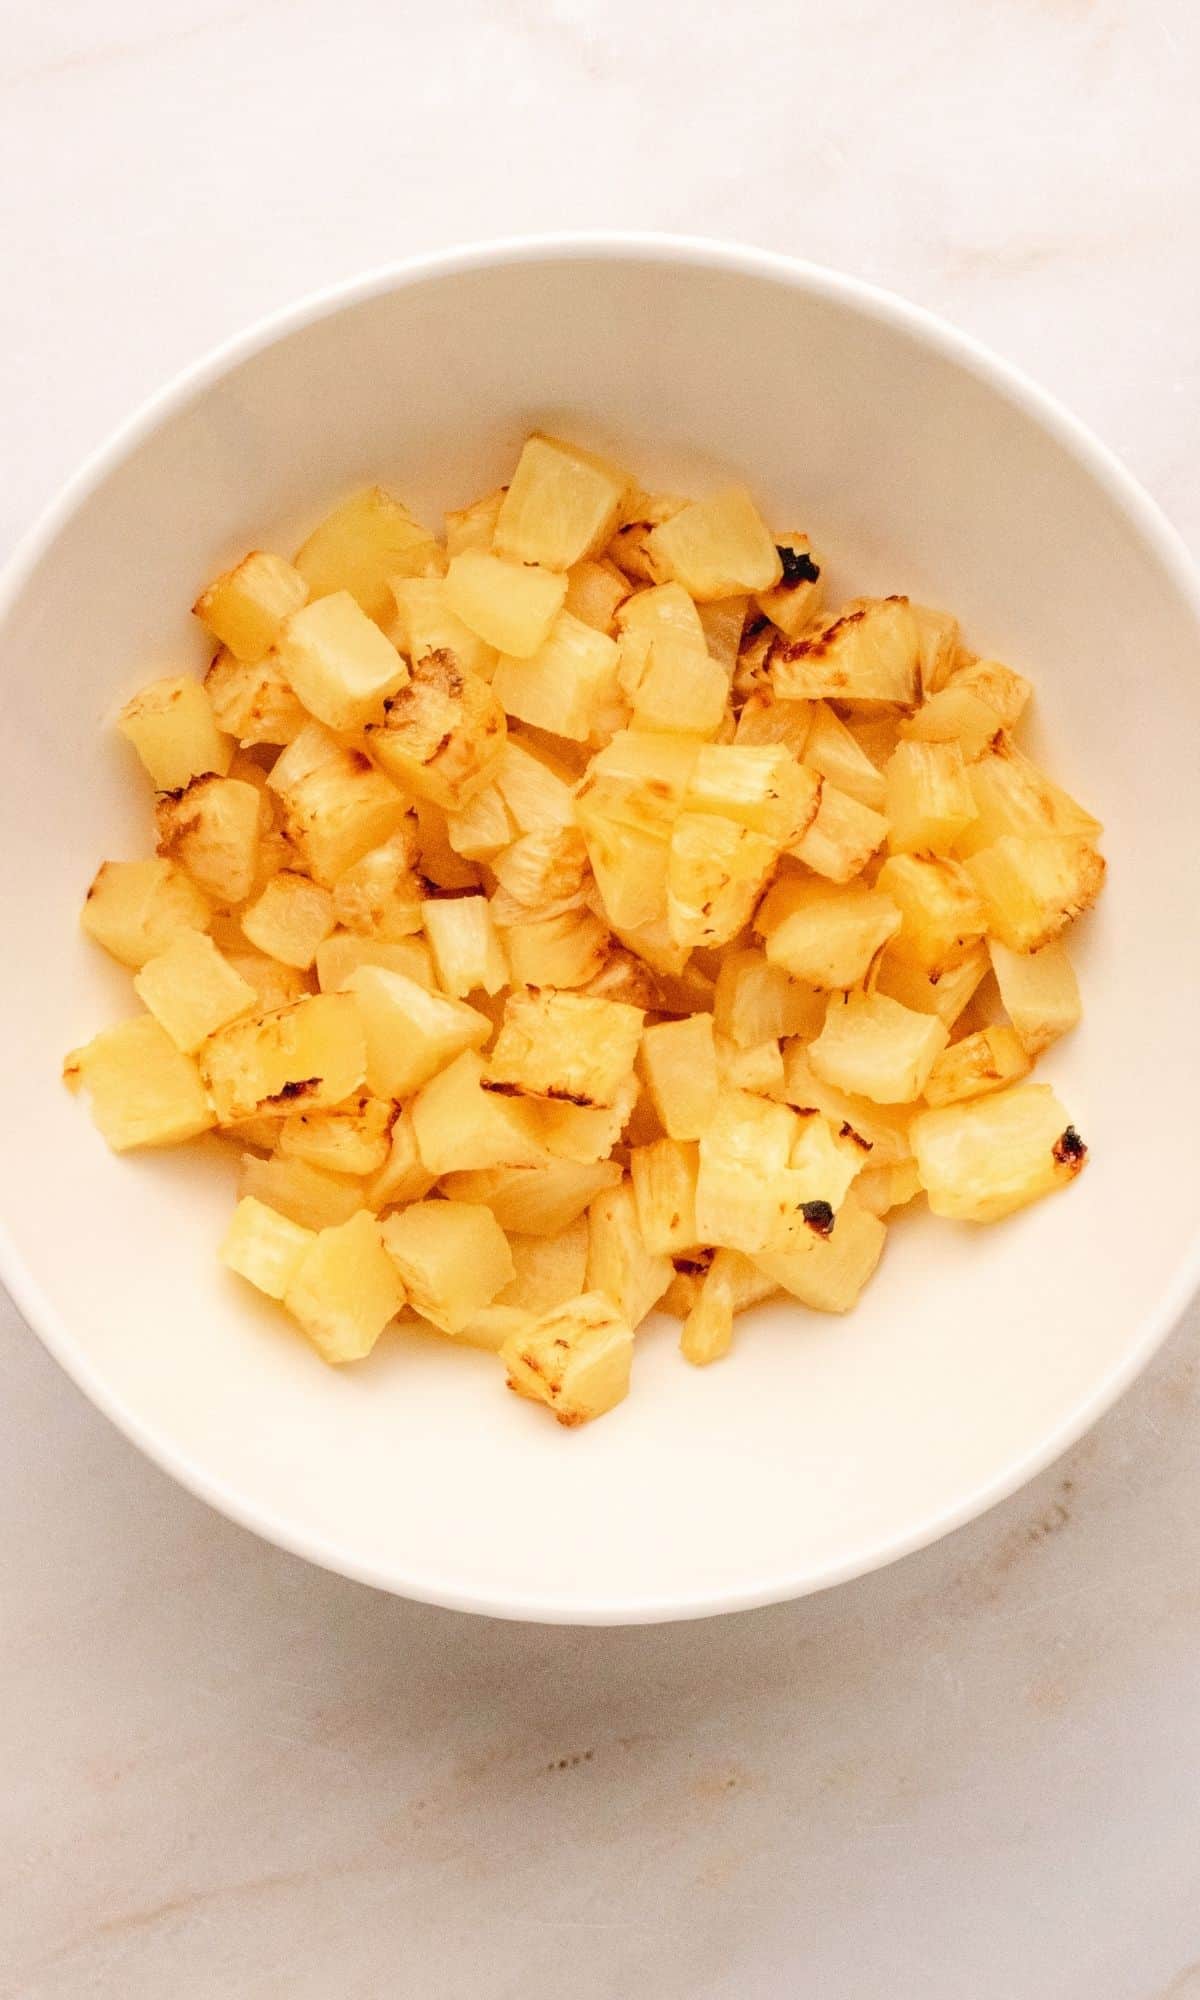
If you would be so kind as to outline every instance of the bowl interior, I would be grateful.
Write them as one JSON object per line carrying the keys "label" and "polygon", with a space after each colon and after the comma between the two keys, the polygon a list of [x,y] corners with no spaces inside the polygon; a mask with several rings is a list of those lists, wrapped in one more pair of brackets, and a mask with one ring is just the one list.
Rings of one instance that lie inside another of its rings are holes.
{"label": "bowl interior", "polygon": [[[1200,1069],[1194,1058],[1196,745],[1200,738],[1197,611],[1185,570],[1131,488],[1002,378],[905,314],[844,286],[746,256],[589,251],[451,265],[340,304],[202,377],[113,455],[19,584],[3,622],[6,724],[0,751],[0,820],[9,867],[10,975],[0,986],[10,1128],[0,1178],[10,1280],[37,1327],[91,1395],[176,1473],[245,1521],[320,1560],[412,1595],[520,1616],[587,1620],[683,1615],[787,1595],[866,1568],[966,1517],[1069,1442],[1145,1358],[1181,1303],[1195,1251]],[[632,1397],[599,1425],[567,1434],[503,1391],[493,1358],[410,1336],[387,1337],[366,1365],[333,1374],[215,1262],[234,1177],[224,1148],[114,1160],[57,1079],[64,1051],[131,1006],[127,978],[81,940],[75,914],[98,859],[145,852],[149,800],[110,722],[118,703],[145,679],[204,659],[187,610],[200,584],[249,545],[289,548],[335,496],[378,477],[423,510],[459,504],[504,477],[527,430],[540,424],[614,451],[655,485],[701,488],[732,474],[749,480],[781,527],[804,526],[830,557],[834,589],[898,589],[958,611],[971,644],[1029,673],[1037,683],[1037,732],[1052,770],[1106,820],[1111,887],[1077,949],[1087,1015],[1080,1031],[1044,1062],[1093,1151],[1071,1194],[987,1231],[910,1217],[893,1231],[879,1280],[845,1322],[769,1306],[742,1321],[731,1360],[701,1373],[679,1362],[673,1321],[640,1337]]]}

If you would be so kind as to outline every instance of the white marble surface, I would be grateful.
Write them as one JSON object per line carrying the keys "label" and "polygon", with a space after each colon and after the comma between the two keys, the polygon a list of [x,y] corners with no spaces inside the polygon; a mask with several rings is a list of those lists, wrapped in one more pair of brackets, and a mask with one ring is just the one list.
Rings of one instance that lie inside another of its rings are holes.
{"label": "white marble surface", "polygon": [[[1191,2000],[1200,1995],[1200,1378],[1195,1311],[1148,1376],[1069,1460],[987,1520],[891,1572],[815,1601],[703,1626],[579,1634],[486,1624],[379,1598],[263,1547],[177,1491],[90,1411],[7,1307],[0,1320],[0,1993],[8,2000],[392,2000],[878,2000]],[[1199,550],[1200,129],[1193,118],[1200,17],[1193,0],[756,0],[725,9],[616,0],[453,0],[422,10],[381,0],[63,0],[54,8],[0,4],[0,190],[8,279],[0,290],[1,546],[7,546],[78,458],[144,393],[199,350],[298,293],[396,255],[467,237],[569,226],[659,226],[747,239],[846,266],[945,312],[1039,375],[1118,447]]]}

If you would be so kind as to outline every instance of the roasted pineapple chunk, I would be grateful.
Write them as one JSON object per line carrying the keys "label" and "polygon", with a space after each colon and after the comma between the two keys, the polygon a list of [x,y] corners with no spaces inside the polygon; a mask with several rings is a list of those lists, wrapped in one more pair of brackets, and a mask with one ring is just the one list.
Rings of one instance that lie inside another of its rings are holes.
{"label": "roasted pineapple chunk", "polygon": [[783,745],[702,744],[696,756],[683,806],[689,811],[720,814],[764,836],[777,847],[793,847],[803,836],[817,814],[822,785],[818,775],[797,764]]}
{"label": "roasted pineapple chunk", "polygon": [[90,1096],[93,1121],[113,1152],[177,1144],[212,1128],[214,1116],[197,1064],[179,1049],[153,1015],[144,1014],[101,1031],[87,1045],[71,1054],[64,1065],[64,1078],[73,1089],[81,1083]]}
{"label": "roasted pineapple chunk", "polygon": [[648,1251],[639,1227],[636,1203],[629,1181],[597,1195],[588,1209],[589,1241],[585,1290],[607,1296],[629,1327],[636,1329],[671,1283],[675,1271],[669,1257]]}
{"label": "roasted pineapple chunk", "polygon": [[880,1218],[886,1217],[894,1208],[905,1206],[923,1192],[915,1161],[910,1159],[904,1161],[865,1167],[854,1183],[854,1196],[857,1206]]}
{"label": "roasted pineapple chunk", "polygon": [[889,846],[893,852],[947,854],[977,814],[961,747],[956,743],[905,741],[899,742],[888,762],[885,774]]}
{"label": "roasted pineapple chunk", "polygon": [[743,593],[755,594],[773,589],[783,577],[782,559],[747,489],[735,485],[701,502],[692,502],[653,529],[647,541],[647,552],[659,580],[674,579],[698,602],[707,602]]}
{"label": "roasted pineapple chunk", "polygon": [[695,1212],[696,1240],[754,1253],[776,1239],[800,1197],[789,1171],[790,1155],[799,1131],[796,1113],[787,1105],[769,1102],[744,1090],[724,1089],[710,1124],[700,1140]]}
{"label": "roasted pineapple chunk", "polygon": [[1005,836],[969,857],[965,864],[988,913],[988,927],[1002,943],[1017,952],[1033,952],[1051,941],[1094,902],[1103,884],[1105,861],[1088,841],[1068,836],[1029,838]]}
{"label": "roasted pineapple chunk", "polygon": [[315,1231],[345,1222],[364,1205],[361,1179],[320,1169],[303,1160],[276,1153],[265,1159],[249,1153],[242,1155],[238,1181],[239,1198],[253,1197],[305,1228]]}
{"label": "roasted pineapple chunk", "polygon": [[754,926],[763,935],[767,960],[810,986],[831,990],[850,988],[864,979],[878,951],[901,928],[900,912],[887,894],[855,883],[840,887],[793,875],[779,880],[758,911]]}
{"label": "roasted pineapple chunk", "polygon": [[889,945],[883,952],[872,970],[871,978],[874,990],[893,998],[912,1010],[935,1015],[950,1029],[958,1021],[990,969],[987,947],[982,941],[970,948],[960,962],[946,969],[930,972]]}
{"label": "roasted pineapple chunk", "polygon": [[478,1053],[468,1048],[425,1084],[412,1101],[411,1110],[418,1151],[425,1166],[435,1175],[499,1167],[540,1165],[548,1157],[531,1105],[514,1101],[484,1087],[485,1067]]}
{"label": "roasted pineapple chunk", "polygon": [[220,1125],[225,1126],[268,1110],[285,1114],[302,1102],[308,1109],[336,1105],[361,1087],[366,1078],[366,1046],[355,1000],[350,995],[313,995],[269,1015],[235,1022],[208,1040],[201,1053],[200,1066]]}
{"label": "roasted pineapple chunk", "polygon": [[90,886],[81,915],[82,929],[121,963],[136,969],[166,950],[178,937],[192,931],[207,932],[212,921],[212,907],[189,876],[171,860],[161,859],[103,863]]}
{"label": "roasted pineapple chunk", "polygon": [[307,710],[334,731],[350,731],[380,717],[385,701],[409,679],[407,663],[347,590],[339,590],[302,607],[285,621],[278,641],[278,657],[283,674]]}
{"label": "roasted pineapple chunk", "polygon": [[254,662],[240,662],[233,653],[223,649],[214,658],[203,681],[218,729],[236,738],[243,748],[260,744],[281,745],[293,741],[310,719],[280,670],[274,655]]}
{"label": "roasted pineapple chunk", "polygon": [[615,1185],[621,1180],[621,1167],[611,1160],[588,1164],[553,1158],[546,1165],[526,1167],[504,1167],[450,1174],[443,1181],[442,1190],[449,1199],[486,1204],[504,1231],[537,1236],[556,1236],[578,1219],[601,1190]]}
{"label": "roasted pineapple chunk", "polygon": [[[585,986],[604,969],[612,942],[607,928],[589,911],[572,909],[549,919],[509,925],[502,934],[513,981],[519,985],[571,990]],[[533,910],[522,913],[533,918]]]}
{"label": "roasted pineapple chunk", "polygon": [[389,1149],[383,1165],[366,1183],[363,1197],[365,1205],[376,1212],[395,1206],[421,1200],[433,1187],[436,1177],[425,1166],[420,1156],[410,1107],[405,1107],[395,1114],[390,1130]]}
{"label": "roasted pineapple chunk", "polygon": [[404,795],[360,750],[338,748],[309,771],[291,781],[280,793],[284,834],[300,865],[322,886],[334,888],[355,864],[409,826],[410,807]]}
{"label": "roasted pineapple chunk", "polygon": [[233,739],[218,730],[204,685],[186,675],[160,680],[143,689],[124,706],[117,719],[117,729],[134,746],[157,791],[175,791],[190,784],[192,779],[211,772],[222,776],[228,769],[234,752]]}
{"label": "roasted pineapple chunk", "polygon": [[401,567],[407,551],[429,541],[428,531],[416,523],[406,509],[377,485],[352,495],[317,526],[296,555],[295,564],[314,600],[345,591],[355,599],[370,619],[386,621],[391,611],[390,579]]}
{"label": "roasted pineapple chunk", "polygon": [[977,659],[956,669],[946,683],[947,687],[957,690],[966,689],[979,696],[995,711],[1000,726],[1005,730],[1011,730],[1019,720],[1032,694],[1031,683],[1018,673],[994,660]]}
{"label": "roasted pineapple chunk", "polygon": [[492,779],[505,738],[506,722],[501,704],[487,683],[463,670],[449,652],[428,655],[415,665],[410,685],[388,703],[385,720],[367,731],[371,750],[387,772],[414,794],[444,808],[458,808]]}
{"label": "roasted pineapple chunk", "polygon": [[744,700],[738,715],[734,739],[737,744],[778,744],[784,746],[799,760],[804,757],[817,704],[807,701],[786,701],[779,699],[768,685],[758,687]]}
{"label": "roasted pineapple chunk", "polygon": [[857,992],[831,998],[822,1034],[808,1047],[809,1060],[816,1073],[834,1086],[884,1104],[907,1104],[921,1095],[933,1065],[948,1041],[948,1030],[936,1016],[919,1013],[882,994]]}
{"label": "roasted pineapple chunk", "polygon": [[756,601],[758,611],[789,638],[796,638],[819,617],[823,605],[824,589],[821,566],[814,560],[811,542],[805,533],[791,532],[778,539],[776,547],[782,566],[782,575],[778,584],[768,591],[758,593]]}
{"label": "roasted pineapple chunk", "polygon": [[455,1334],[514,1278],[514,1266],[506,1237],[488,1207],[444,1199],[416,1203],[386,1218],[382,1225],[383,1240],[414,1309],[445,1333]]}
{"label": "roasted pineapple chunk", "polygon": [[884,1222],[857,1203],[852,1189],[839,1210],[833,1228],[826,1234],[799,1222],[784,1248],[763,1250],[754,1260],[773,1281],[811,1309],[839,1314],[851,1310],[878,1264],[886,1237]]}
{"label": "roasted pineapple chunk", "polygon": [[288,1005],[315,990],[315,983],[311,974],[283,964],[241,944],[228,943],[222,947],[223,955],[230,966],[251,988],[255,996],[254,1011],[264,1014]]}
{"label": "roasted pineapple chunk", "polygon": [[461,999],[477,989],[493,995],[508,982],[508,971],[486,898],[481,894],[427,899],[422,906],[422,920],[432,951],[439,986],[452,997]]}
{"label": "roasted pineapple chunk", "polygon": [[519,658],[529,658],[545,643],[566,599],[567,578],[546,568],[511,561],[489,551],[468,548],[452,558],[446,575],[445,594],[448,607],[482,639],[500,653]]}
{"label": "roasted pineapple chunk", "polygon": [[528,658],[500,657],[492,688],[507,712],[529,724],[574,741],[586,742],[593,733],[601,715],[610,708],[617,694],[618,649],[614,640],[564,610],[558,616],[545,643]]}
{"label": "roasted pineapple chunk", "polygon": [[237,779],[208,775],[193,779],[181,791],[161,794],[155,805],[159,855],[179,863],[205,891],[220,903],[233,904],[243,901],[252,891],[258,869],[260,840],[264,823],[263,797],[253,785]]}
{"label": "roasted pineapple chunk", "polygon": [[696,1218],[696,1191],[699,1168],[699,1146],[667,1138],[631,1149],[629,1158],[631,1178],[641,1236],[649,1252],[674,1257],[693,1249],[699,1241]]}
{"label": "roasted pineapple chunk", "polygon": [[192,610],[207,628],[239,661],[260,662],[275,643],[283,620],[308,599],[308,584],[296,569],[279,556],[254,550],[231,570],[218,577],[199,596]]}
{"label": "roasted pineapple chunk", "polygon": [[1078,983],[1063,943],[1053,942],[1032,953],[1016,953],[994,938],[989,941],[990,956],[1004,1009],[1025,1050],[1032,1058],[1078,1024],[1082,1011]]}
{"label": "roasted pineapple chunk", "polygon": [[966,1221],[995,1221],[1052,1191],[1068,1185],[1083,1166],[1087,1151],[1050,1086],[1022,1083],[991,1096],[921,1113],[912,1121],[911,1134],[914,1156],[933,1213]]}
{"label": "roasted pineapple chunk", "polygon": [[411,936],[397,939],[358,935],[338,930],[318,946],[316,958],[317,981],[322,992],[341,990],[359,966],[368,965],[399,973],[431,990],[436,984],[430,951],[423,938]]}
{"label": "roasted pineapple chunk", "polygon": [[816,873],[836,883],[848,883],[865,868],[871,857],[887,838],[889,828],[886,818],[850,795],[840,791],[826,781],[822,781],[816,813],[800,838],[789,845],[789,852]]}
{"label": "roasted pineapple chunk", "polygon": [[392,581],[397,613],[389,635],[414,666],[428,654],[450,651],[460,669],[490,682],[499,658],[495,648],[487,644],[448,607],[444,576],[424,578],[399,578]]}
{"label": "roasted pineapple chunk", "polygon": [[919,641],[920,690],[926,699],[944,685],[954,670],[959,658],[960,638],[958,621],[953,615],[928,606],[913,604],[911,608],[917,624]]}
{"label": "roasted pineapple chunk", "polygon": [[825,1015],[824,995],[792,978],[780,965],[770,963],[762,951],[749,947],[727,950],[722,957],[713,995],[712,1025],[742,1050],[780,1037],[797,1035],[809,1040],[820,1031]]}
{"label": "roasted pineapple chunk", "polygon": [[743,1254],[725,1247],[717,1251],[706,1272],[698,1278],[694,1301],[687,1312],[681,1332],[680,1350],[684,1358],[694,1366],[705,1366],[724,1356],[731,1346],[736,1305],[736,1274]]}
{"label": "roasted pineapple chunk", "polygon": [[1026,838],[1055,835],[1070,836],[1093,844],[1102,830],[1099,822],[1019,752],[1006,738],[993,739],[989,752],[970,765],[967,774],[977,814],[959,836],[958,851],[968,855],[1008,835]]}
{"label": "roasted pineapple chunk", "polygon": [[405,1304],[405,1290],[394,1263],[383,1248],[378,1221],[362,1209],[344,1223],[321,1230],[301,1258],[284,1294],[284,1303],[326,1363],[337,1364],[364,1358],[373,1348],[383,1330]]}
{"label": "roasted pineapple chunk", "polygon": [[553,571],[563,571],[603,550],[617,527],[622,502],[631,484],[627,476],[594,455],[547,437],[535,436],[528,438],[496,519],[493,546],[498,554],[526,564],[540,564]]}
{"label": "roasted pineapple chunk", "polygon": [[925,1085],[925,1098],[931,1106],[940,1106],[983,1095],[1018,1081],[1030,1072],[1033,1063],[1013,1028],[1004,1024],[993,1024],[968,1035],[945,1049],[935,1062]]}
{"label": "roasted pineapple chunk", "polygon": [[323,1110],[298,1109],[283,1120],[279,1128],[278,1149],[283,1156],[300,1159],[329,1172],[365,1177],[380,1172],[389,1156],[391,1127],[396,1110],[391,1103],[361,1091],[342,1104]]}
{"label": "roasted pineapple chunk", "polygon": [[[360,857],[337,876],[332,889],[332,909],[337,923],[356,935],[382,942],[408,941],[423,927],[428,885],[413,871],[416,843],[411,822],[407,818],[398,831]],[[402,959],[394,969],[409,970]]]}
{"label": "roasted pineapple chunk", "polygon": [[507,487],[500,487],[464,508],[448,511],[445,517],[445,543],[448,556],[452,557],[467,548],[487,550],[491,548],[496,522],[507,491]]}
{"label": "roasted pineapple chunk", "polygon": [[572,1428],[613,1408],[628,1394],[633,1348],[633,1332],[603,1293],[586,1293],[512,1334],[499,1351],[508,1371],[509,1386],[527,1399],[548,1405],[561,1424]]}
{"label": "roasted pineapple chunk", "polygon": [[582,1107],[563,1101],[542,1099],[528,1100],[538,1138],[549,1154],[557,1158],[588,1164],[606,1160],[625,1132],[639,1098],[639,1085],[636,1077],[631,1074],[617,1092],[611,1107]]}
{"label": "roasted pineapple chunk", "polygon": [[901,926],[891,947],[928,973],[938,975],[967,957],[985,933],[987,914],[967,872],[955,862],[924,855],[903,854],[891,856],[879,871],[875,887],[888,896],[901,912]]}
{"label": "roasted pineapple chunk", "polygon": [[284,869],[270,878],[255,901],[241,915],[241,925],[246,938],[263,953],[304,971],[314,963],[318,947],[335,927],[334,901],[329,892],[302,875]]}
{"label": "roasted pineapple chunk", "polygon": [[580,830],[574,827],[556,827],[525,834],[492,857],[492,870],[500,887],[514,903],[533,913],[550,914],[551,908],[577,896],[584,883],[588,862],[586,843]]}
{"label": "roasted pineapple chunk", "polygon": [[163,952],[148,960],[133,982],[137,995],[182,1052],[193,1055],[207,1037],[257,1006],[255,990],[216,948],[209,936],[193,930],[181,933]]}
{"label": "roasted pineapple chunk", "polygon": [[822,1212],[815,1219],[823,1226],[825,1209],[836,1216],[852,1184],[856,1182],[872,1153],[872,1143],[844,1120],[839,1128],[815,1108],[800,1117],[789,1159],[788,1187],[791,1196],[812,1225],[814,1210]]}
{"label": "roasted pineapple chunk", "polygon": [[496,1296],[495,1305],[514,1307],[536,1317],[575,1298],[585,1289],[589,1242],[589,1227],[586,1215],[581,1215],[556,1238],[514,1234],[508,1238],[514,1269],[513,1277]]}
{"label": "roasted pineapple chunk", "polygon": [[896,1164],[912,1156],[907,1132],[913,1113],[912,1106],[886,1106],[838,1088],[819,1076],[811,1063],[809,1049],[794,1040],[784,1045],[784,1099],[798,1109],[802,1120],[818,1110],[840,1137],[859,1144],[872,1166]]}
{"label": "roasted pineapple chunk", "polygon": [[685,634],[666,628],[634,628],[624,634],[620,643],[620,686],[631,706],[633,726],[638,730],[668,733],[678,732],[681,722],[696,736],[713,737],[721,726],[728,696],[728,679],[723,669],[709,654],[702,638],[698,642]]}
{"label": "roasted pineapple chunk", "polygon": [[638,1063],[654,1106],[668,1137],[678,1140],[699,1140],[715,1113],[720,1089],[713,1033],[713,1017],[702,1012],[677,1020],[663,1022],[644,1028]]}
{"label": "roasted pineapple chunk", "polygon": [[611,1106],[632,1070],[642,1030],[642,1011],[625,1003],[568,993],[513,993],[509,995],[489,1066],[488,1088],[544,1098],[559,1098],[578,1105]]}
{"label": "roasted pineapple chunk", "polygon": [[616,567],[606,561],[583,560],[570,568],[564,610],[602,634],[611,635],[617,611],[630,594],[630,583]]}
{"label": "roasted pineapple chunk", "polygon": [[408,977],[376,966],[362,965],[346,982],[365,1032],[365,1079],[376,1096],[400,1100],[411,1094],[465,1050],[482,1046],[493,1030],[489,1019],[463,1003],[433,993]]}
{"label": "roasted pineapple chunk", "polygon": [[298,1224],[250,1195],[239,1200],[219,1253],[225,1264],[269,1297],[281,1301],[315,1239],[315,1232]]}
{"label": "roasted pineapple chunk", "polygon": [[856,704],[886,703],[911,708],[918,700],[920,647],[916,621],[906,597],[858,600],[809,635],[794,640],[778,637],[769,650],[769,673],[775,692],[784,699],[833,699]]}
{"label": "roasted pineapple chunk", "polygon": [[[868,756],[850,730],[824,701],[811,706],[811,718],[801,747],[804,763],[827,780],[834,789],[875,812],[883,813],[886,807],[887,787],[884,775]],[[775,707],[786,709],[798,705],[776,702]]]}
{"label": "roasted pineapple chunk", "polygon": [[746,926],[778,860],[778,846],[765,835],[715,813],[686,811],[675,821],[670,838],[667,878],[667,918],[670,935],[676,943],[692,947],[725,944]]}
{"label": "roasted pineapple chunk", "polygon": [[776,1039],[770,1038],[741,1048],[718,1032],[714,1038],[718,1074],[721,1085],[747,1091],[762,1097],[782,1098],[785,1079],[781,1043]]}

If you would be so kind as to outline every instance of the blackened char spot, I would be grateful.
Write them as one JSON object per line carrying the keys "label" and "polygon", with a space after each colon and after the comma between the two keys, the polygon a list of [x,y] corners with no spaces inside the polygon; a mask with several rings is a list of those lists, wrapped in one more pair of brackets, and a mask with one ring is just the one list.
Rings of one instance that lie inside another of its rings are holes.
{"label": "blackened char spot", "polygon": [[1082,1165],[1087,1153],[1087,1146],[1073,1126],[1068,1126],[1056,1142],[1052,1150],[1054,1159],[1060,1164],[1067,1165],[1076,1171]]}
{"label": "blackened char spot", "polygon": [[819,1236],[828,1237],[833,1232],[835,1218],[833,1208],[826,1200],[813,1200],[802,1204],[801,1209],[805,1221]]}
{"label": "blackened char spot", "polygon": [[785,545],[776,545],[783,568],[781,587],[792,590],[802,582],[815,582],[820,577],[820,570],[807,551],[796,551]]}

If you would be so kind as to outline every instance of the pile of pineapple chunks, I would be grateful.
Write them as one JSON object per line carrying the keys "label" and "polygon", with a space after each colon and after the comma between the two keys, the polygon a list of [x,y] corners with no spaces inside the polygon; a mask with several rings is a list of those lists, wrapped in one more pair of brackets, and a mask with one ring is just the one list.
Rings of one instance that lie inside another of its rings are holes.
{"label": "pile of pineapple chunks", "polygon": [[816,1311],[846,1312],[879,1263],[888,1215],[923,1194],[938,1216],[992,1221],[1070,1181],[1086,1152],[1051,1088],[1025,1082],[1039,1053],[1079,1020],[1079,992],[1061,935],[1100,890],[1099,823],[1021,753],[1012,736],[1031,691],[1021,674],[964,650],[954,618],[894,596],[826,607],[821,561],[804,533],[770,531],[743,487],[695,502],[646,492],[615,466],[572,444],[531,436],[507,486],[448,516],[440,538],[379,487],[355,495],[320,524],[291,561],[256,550],[205,589],[194,610],[219,647],[205,677],[161,679],[129,702],[118,720],[155,787],[156,857],[104,863],[87,893],[85,931],[127,967],[143,1009],[68,1057],[67,1081],[87,1087],[98,1128],[115,1150],[179,1143],[214,1130],[240,1150],[239,1200],[221,1253],[229,1267],[288,1310],[327,1362],[358,1360],[405,1309],[445,1336],[499,1352],[510,1387],[572,1425],[611,1409],[628,1392],[635,1329],[656,1306],[682,1318],[682,1353],[700,1365],[727,1352],[736,1313],[780,1291]]}

